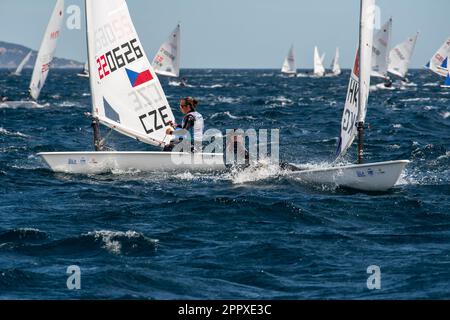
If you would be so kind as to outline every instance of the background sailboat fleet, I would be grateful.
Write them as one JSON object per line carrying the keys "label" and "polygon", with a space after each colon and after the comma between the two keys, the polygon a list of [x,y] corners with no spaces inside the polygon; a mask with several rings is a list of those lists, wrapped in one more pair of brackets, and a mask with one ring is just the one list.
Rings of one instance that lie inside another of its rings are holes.
{"label": "background sailboat fleet", "polygon": [[[95,148],[97,152],[44,152],[39,154],[53,171],[75,173],[99,173],[115,169],[161,170],[215,170],[224,168],[221,154],[199,154],[195,156],[211,161],[189,162],[185,166],[173,163],[174,152],[131,152],[103,151],[101,147],[102,141],[97,128],[101,124],[126,136],[157,147],[163,147],[172,137],[166,133],[170,123],[175,119],[157,75],[175,78],[180,77],[180,48],[181,28],[179,23],[160,48],[150,64],[139,40],[126,4],[125,0],[85,0],[88,50],[88,60],[83,72],[78,76],[90,78]],[[337,159],[331,167],[315,170],[303,170],[291,174],[310,182],[332,184],[370,191],[381,191],[389,189],[396,183],[408,161],[404,160],[363,164],[363,139],[370,87],[371,77],[384,79],[384,83],[377,85],[376,88],[391,88],[391,77],[397,77],[404,82],[409,82],[407,75],[419,34],[415,34],[396,46],[391,47],[393,23],[392,17],[378,30],[373,31],[373,14],[369,11],[375,6],[375,0],[361,0],[361,23],[359,48],[351,74],[348,92],[344,110]],[[123,69],[124,72],[102,72],[96,67],[99,57],[114,49],[111,45],[104,48],[93,45],[96,40],[93,31],[118,18],[131,30],[128,42],[120,45],[134,51],[135,57],[126,55],[127,61],[115,70]],[[31,98],[37,101],[48,75],[62,27],[64,13],[64,0],[57,0],[38,53],[29,88]],[[313,77],[338,76],[342,74],[339,48],[337,48],[331,63],[331,72],[327,73],[324,64],[325,55],[315,45],[313,53]],[[445,86],[450,86],[448,58],[450,54],[450,38],[444,44],[429,61],[426,67],[440,76],[446,77]],[[290,76],[298,75],[294,46],[292,44],[282,66],[281,73]],[[358,164],[340,165],[342,159],[357,137],[358,143]],[[13,73],[19,76],[32,55],[30,51]],[[127,82],[134,88],[140,87],[135,96],[122,92]],[[181,158],[191,158],[192,154],[180,152]],[[143,96],[152,103],[141,103],[139,96]],[[153,114],[156,120],[149,120]]]}

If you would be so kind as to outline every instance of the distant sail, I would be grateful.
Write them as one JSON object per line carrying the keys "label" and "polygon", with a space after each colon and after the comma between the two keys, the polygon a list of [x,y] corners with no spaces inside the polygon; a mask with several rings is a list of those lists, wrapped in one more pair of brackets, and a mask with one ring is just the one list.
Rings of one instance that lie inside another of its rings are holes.
{"label": "distant sail", "polygon": [[[352,145],[357,133],[357,123],[365,121],[367,110],[367,106],[369,94],[370,82],[371,66],[373,39],[373,30],[374,18],[373,9],[375,4],[375,0],[362,0],[361,21],[361,45],[362,43],[361,54],[358,50],[351,74],[344,111],[341,124],[341,132],[337,154],[338,158],[346,154],[347,150]],[[362,97],[361,101],[359,102],[360,97]],[[361,78],[362,83],[359,82]]]}
{"label": "distant sail", "polygon": [[334,75],[336,75],[336,76],[341,74],[341,68],[339,62],[340,55],[339,50],[339,48],[336,48],[336,51],[335,56],[332,61],[331,68]]}
{"label": "distant sail", "polygon": [[32,55],[32,51],[30,51],[25,57],[22,61],[18,66],[15,72],[14,71],[14,75],[20,76],[22,72],[23,69],[30,59]]}
{"label": "distant sail", "polygon": [[180,61],[180,25],[179,23],[167,40],[163,43],[158,52],[153,60],[152,65],[156,73],[164,76],[175,77],[179,77]]}
{"label": "distant sail", "polygon": [[450,38],[448,38],[431,59],[426,66],[426,68],[427,68],[439,75],[445,77],[448,75],[447,67],[448,61],[448,57],[450,54]]}
{"label": "distant sail", "polygon": [[[129,13],[128,6],[124,0],[86,0],[87,31],[91,94],[93,107],[92,114],[103,124],[125,135],[155,146],[162,146],[171,139],[166,133],[170,121],[174,122],[174,116],[156,74],[148,60]],[[105,40],[104,35],[109,29],[111,37]]]}
{"label": "distant sail", "polygon": [[374,36],[373,44],[372,63],[372,76],[384,78],[387,76],[389,56],[389,51],[392,29],[392,18],[385,23],[382,27]]}
{"label": "distant sail", "polygon": [[84,69],[82,73],[78,73],[77,76],[87,78],[89,78],[89,69],[88,62],[86,62],[84,66]]}
{"label": "distant sail", "polygon": [[55,6],[41,44],[36,61],[30,85],[30,94],[33,99],[37,100],[44,85],[52,62],[63,23],[64,11],[64,0],[58,0]]}
{"label": "distant sail", "polygon": [[281,72],[287,74],[296,74],[296,66],[294,49],[293,45],[292,45],[284,62],[282,67]]}
{"label": "distant sail", "polygon": [[318,50],[317,45],[314,49],[314,75],[322,77],[325,73],[325,68],[324,68],[322,59],[324,58],[324,55],[321,57],[320,58]]}
{"label": "distant sail", "polygon": [[402,78],[405,78],[409,68],[409,66],[416,44],[419,33],[414,36],[409,38],[404,42],[398,45],[390,51],[389,58],[388,72],[389,72]]}

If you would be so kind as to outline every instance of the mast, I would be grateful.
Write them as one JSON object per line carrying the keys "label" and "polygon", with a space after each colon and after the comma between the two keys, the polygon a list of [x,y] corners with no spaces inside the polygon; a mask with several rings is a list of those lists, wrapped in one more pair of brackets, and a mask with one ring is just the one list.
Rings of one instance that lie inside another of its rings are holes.
{"label": "mast", "polygon": [[85,8],[86,30],[87,56],[88,56],[87,62],[90,75],[89,81],[90,81],[91,94],[92,114],[92,121],[91,125],[93,129],[93,140],[95,151],[102,151],[102,142],[100,130],[99,121],[97,114],[95,110],[95,102],[94,95],[92,89],[94,86],[94,82],[95,80],[93,74],[90,73],[91,67],[91,60],[90,43],[89,45],[90,39],[90,34],[91,30],[89,27],[89,22],[87,4],[88,0],[85,0]]}
{"label": "mast", "polygon": [[364,0],[360,0],[360,16],[359,39],[359,81],[358,104],[358,121],[357,125],[358,139],[358,149],[357,153],[358,157],[358,164],[363,164],[363,154],[364,132],[364,122],[362,108],[363,95],[362,86],[363,85],[362,70],[363,47],[362,39],[363,27],[364,27],[363,22]]}

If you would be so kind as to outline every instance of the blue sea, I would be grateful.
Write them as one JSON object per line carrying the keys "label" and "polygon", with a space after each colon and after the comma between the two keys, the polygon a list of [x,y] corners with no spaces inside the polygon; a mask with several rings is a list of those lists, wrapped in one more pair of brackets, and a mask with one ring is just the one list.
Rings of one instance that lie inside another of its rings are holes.
{"label": "blue sea", "polygon": [[[370,193],[327,186],[308,185],[269,165],[242,171],[203,174],[186,172],[174,173],[113,172],[99,175],[53,174],[36,154],[45,151],[92,151],[92,132],[89,119],[83,114],[91,109],[89,80],[75,76],[78,70],[51,70],[37,107],[25,104],[0,104],[0,299],[448,299],[450,295],[450,89],[441,88],[442,79],[423,70],[412,70],[409,76],[411,83],[392,90],[373,90],[369,103],[365,147],[367,162],[407,159],[411,161],[397,185],[390,192]],[[340,77],[313,78],[306,76],[291,78],[281,76],[277,70],[182,70],[182,75],[188,79],[189,86],[181,87],[164,78],[161,82],[177,119],[182,119],[177,106],[181,96],[194,96],[200,100],[198,111],[203,114],[207,128],[280,129],[280,159],[294,164],[319,167],[329,165],[334,159],[349,76],[348,70]],[[22,77],[12,77],[4,69],[0,73],[0,93],[15,101],[26,100],[31,70],[26,70]],[[109,145],[118,150],[156,150],[146,145],[114,133],[109,138]],[[68,266],[79,266],[81,289],[68,290]],[[370,290],[367,283],[372,274],[367,272],[369,265],[380,268],[380,289]],[[346,160],[355,161],[354,148]]]}

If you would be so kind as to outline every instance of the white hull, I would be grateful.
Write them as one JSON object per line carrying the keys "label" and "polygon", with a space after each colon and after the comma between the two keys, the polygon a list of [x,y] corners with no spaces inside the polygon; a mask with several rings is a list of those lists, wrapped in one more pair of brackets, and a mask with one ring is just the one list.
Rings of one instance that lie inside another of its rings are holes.
{"label": "white hull", "polygon": [[123,171],[138,170],[144,172],[167,171],[217,171],[225,169],[223,158],[223,154],[200,154],[161,152],[114,152],[61,152],[41,153],[37,154],[42,157],[52,171],[56,172],[80,174],[97,174],[114,171]]}
{"label": "white hull", "polygon": [[79,77],[88,78],[89,78],[89,74],[80,73],[76,75]]}
{"label": "white hull", "polygon": [[404,160],[394,161],[357,165],[353,165],[301,171],[291,173],[290,176],[294,177],[306,182],[316,184],[337,186],[350,188],[365,191],[387,191],[395,185],[399,179],[402,172],[409,161]]}

